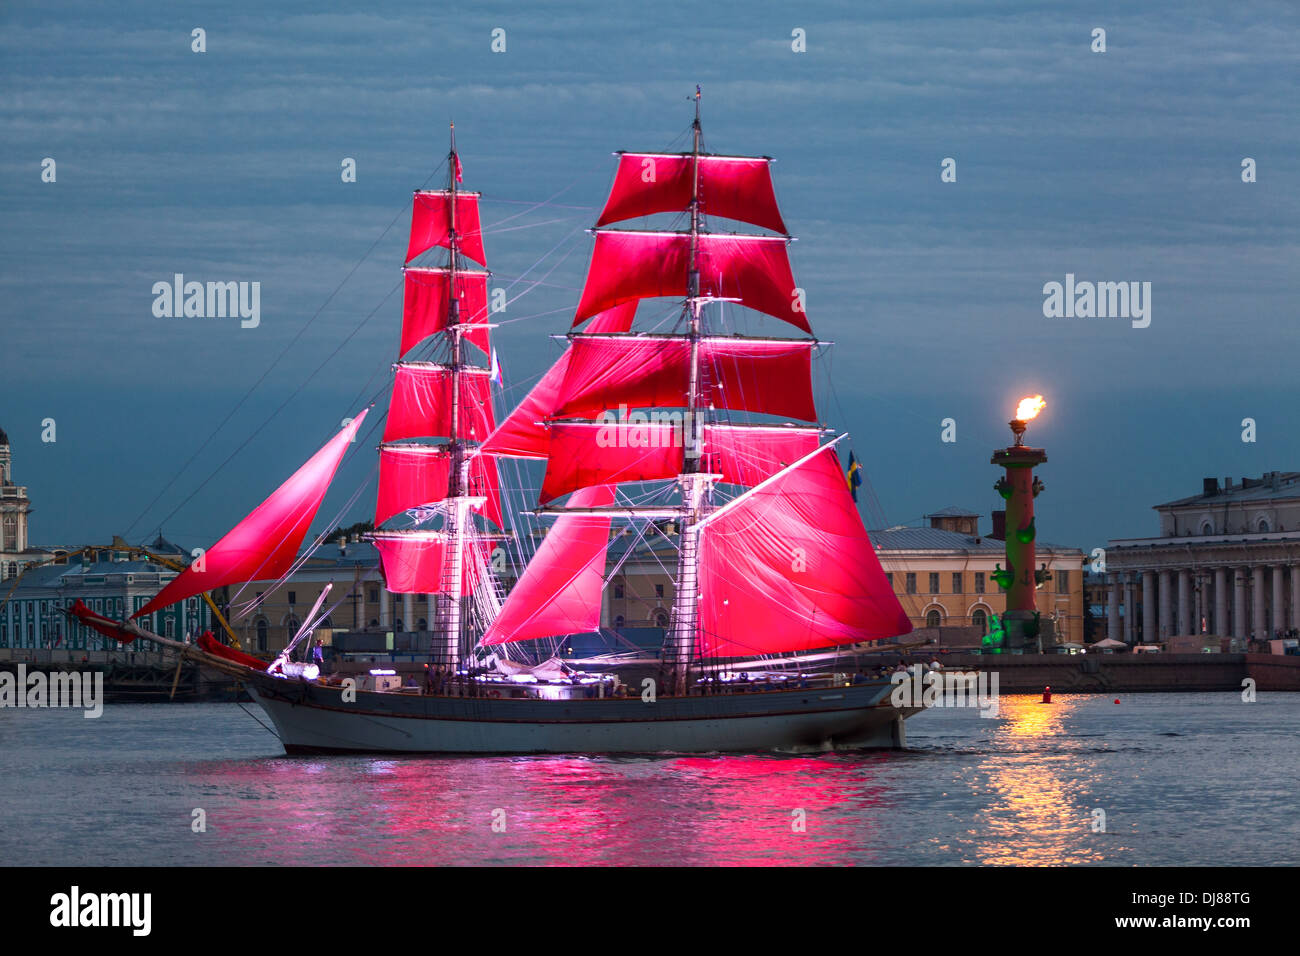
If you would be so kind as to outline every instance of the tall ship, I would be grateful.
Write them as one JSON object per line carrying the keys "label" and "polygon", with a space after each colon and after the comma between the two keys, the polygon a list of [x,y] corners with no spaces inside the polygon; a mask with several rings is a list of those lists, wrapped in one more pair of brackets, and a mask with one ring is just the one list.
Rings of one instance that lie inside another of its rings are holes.
{"label": "tall ship", "polygon": [[[446,188],[414,193],[400,348],[380,447],[374,542],[390,593],[436,596],[435,635],[422,680],[409,687],[381,669],[355,677],[328,675],[304,653],[322,602],[272,665],[208,638],[193,646],[81,610],[82,621],[123,640],[143,637],[239,679],[267,714],[288,753],[557,753],[799,751],[904,746],[904,721],[921,707],[893,705],[891,680],[859,665],[856,653],[912,629],[866,533],[839,453],[844,438],[821,424],[813,396],[812,355],[819,348],[788,258],[789,235],[775,197],[769,157],[717,155],[704,150],[697,88],[688,152],[618,152],[612,189],[595,225],[591,259],[564,353],[499,425],[493,415],[488,283],[477,192],[464,190],[453,127]],[[251,514],[132,617],[227,584],[287,576],[341,459],[367,417],[363,410]],[[552,653],[566,635],[598,633],[612,537],[627,526],[653,530],[676,547],[671,615],[660,652],[560,659]],[[550,524],[507,595],[495,559],[508,542],[498,464],[505,457],[544,465],[539,498],[527,516]],[[748,313],[763,314],[800,334],[750,335],[740,325]],[[639,304],[673,299],[653,330],[637,329]],[[629,228],[629,220],[649,221],[665,228]]]}

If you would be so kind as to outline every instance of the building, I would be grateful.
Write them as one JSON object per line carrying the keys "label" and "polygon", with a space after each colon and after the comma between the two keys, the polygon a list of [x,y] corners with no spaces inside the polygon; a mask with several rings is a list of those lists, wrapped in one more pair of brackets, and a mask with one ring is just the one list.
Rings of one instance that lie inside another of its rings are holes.
{"label": "building", "polygon": [[333,582],[334,586],[318,614],[325,616],[315,636],[328,645],[335,631],[419,632],[429,630],[434,595],[394,595],[386,590],[378,567],[380,558],[374,546],[355,535],[324,544],[311,557],[301,562],[282,586],[273,581],[252,582],[226,589],[225,599],[230,605],[230,622],[244,649],[257,653],[278,652],[295,636],[326,585]]}
{"label": "building", "polygon": [[[119,647],[118,642],[68,618],[62,611],[79,600],[96,612],[119,620],[139,609],[178,573],[151,561],[131,560],[127,554],[106,549],[72,556],[60,563],[27,569],[6,600],[0,599],[0,648],[22,648],[84,650],[111,650]],[[156,634],[177,639],[192,638],[214,626],[210,610],[200,597],[195,597],[143,617],[137,623]],[[136,650],[156,650],[152,642],[141,641],[131,646]]]}
{"label": "building", "polygon": [[[898,526],[869,533],[896,594],[917,629],[979,628],[978,634],[986,633],[990,615],[1005,612],[1005,594],[992,575],[1005,564],[1005,513],[994,511],[992,533],[983,536],[978,529],[978,513],[950,507],[926,516],[927,527]],[[1045,565],[1052,576],[1037,591],[1038,610],[1044,618],[1053,620],[1056,643],[1084,641],[1083,553],[1080,549],[1048,544],[1040,541],[1036,543],[1039,562]]]}
{"label": "building", "polygon": [[0,580],[8,580],[17,577],[21,568],[29,564],[49,559],[53,552],[48,549],[30,547],[28,522],[31,504],[26,487],[17,485],[13,479],[12,450],[8,434],[0,427]]}
{"label": "building", "polygon": [[1110,540],[1105,555],[1108,591],[1107,614],[1109,635],[1130,644],[1164,642],[1173,636],[1210,633],[1229,638],[1267,640],[1300,628],[1300,472],[1274,472],[1234,483],[1232,478],[1203,478],[1202,493],[1153,506],[1159,516],[1160,534],[1156,537]]}

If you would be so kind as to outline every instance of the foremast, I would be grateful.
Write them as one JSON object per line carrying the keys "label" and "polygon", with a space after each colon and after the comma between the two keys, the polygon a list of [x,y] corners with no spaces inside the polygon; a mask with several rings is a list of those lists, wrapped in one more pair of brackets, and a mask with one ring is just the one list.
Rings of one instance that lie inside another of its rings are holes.
{"label": "foremast", "polygon": [[[490,356],[487,317],[487,271],[465,266],[465,257],[485,264],[478,210],[479,194],[461,189],[462,167],[457,150],[454,122],[451,126],[446,189],[415,192],[410,243],[407,250],[401,355],[435,337],[444,362],[398,360],[380,459],[379,493],[376,508],[375,526],[403,512],[413,517],[418,527],[377,531],[371,537],[379,550],[387,591],[405,596],[427,595],[434,610],[432,661],[454,673],[463,659],[464,600],[489,574],[473,545],[489,536],[474,527],[470,512],[477,511],[503,529],[495,459],[481,452],[480,443],[494,427],[489,369],[469,360],[467,342]],[[414,268],[409,263],[436,246],[447,250],[443,266]],[[429,531],[418,526],[441,515],[441,528]],[[446,436],[437,444],[424,443],[431,436]]]}

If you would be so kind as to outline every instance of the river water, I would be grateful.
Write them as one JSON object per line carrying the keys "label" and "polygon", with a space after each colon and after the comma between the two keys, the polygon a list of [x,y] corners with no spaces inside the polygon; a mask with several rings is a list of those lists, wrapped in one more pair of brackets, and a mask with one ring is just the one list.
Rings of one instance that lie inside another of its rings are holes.
{"label": "river water", "polygon": [[1300,861],[1300,815],[1295,812],[1295,785],[1300,763],[1300,694],[1261,694],[1255,703],[1225,693],[1058,697],[1048,706],[1033,697],[1004,696],[996,719],[965,709],[933,709],[908,721],[909,750],[815,755],[436,758],[286,757],[273,736],[236,704],[109,704],[100,719],[84,719],[78,711],[0,709],[0,860],[8,864],[70,865],[335,864],[908,864],[1297,865]]}

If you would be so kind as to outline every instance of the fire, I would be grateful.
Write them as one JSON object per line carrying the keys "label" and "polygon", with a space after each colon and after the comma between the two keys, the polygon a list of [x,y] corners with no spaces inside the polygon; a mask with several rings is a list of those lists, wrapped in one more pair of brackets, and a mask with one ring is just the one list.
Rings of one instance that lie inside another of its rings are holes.
{"label": "fire", "polygon": [[1046,405],[1045,399],[1040,394],[1035,396],[1023,399],[1019,402],[1014,416],[1015,420],[1024,421],[1029,421],[1035,418]]}

